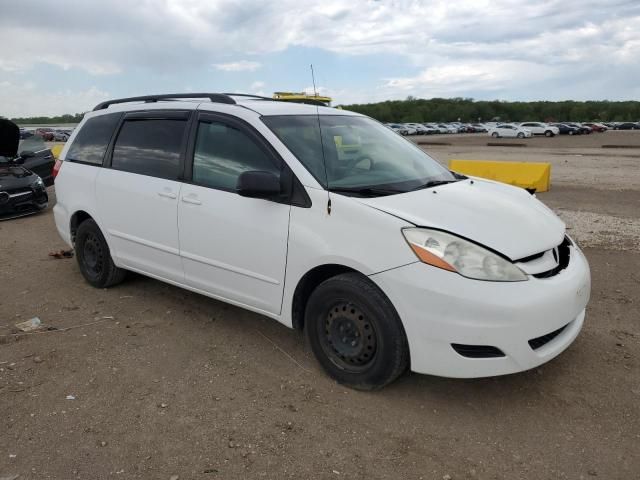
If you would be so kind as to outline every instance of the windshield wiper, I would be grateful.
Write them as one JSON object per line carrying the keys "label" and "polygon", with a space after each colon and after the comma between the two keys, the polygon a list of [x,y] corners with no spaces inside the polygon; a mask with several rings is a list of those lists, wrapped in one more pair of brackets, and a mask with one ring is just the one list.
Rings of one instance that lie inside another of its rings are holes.
{"label": "windshield wiper", "polygon": [[401,193],[405,193],[397,190],[379,188],[371,187],[331,187],[327,189],[331,192],[342,193],[349,193],[357,195],[364,197],[374,197],[392,195]]}
{"label": "windshield wiper", "polygon": [[451,183],[455,183],[459,181],[460,180],[434,180],[436,181],[431,181],[427,182],[424,184],[414,188],[409,191],[414,191],[418,190],[431,188],[434,187]]}

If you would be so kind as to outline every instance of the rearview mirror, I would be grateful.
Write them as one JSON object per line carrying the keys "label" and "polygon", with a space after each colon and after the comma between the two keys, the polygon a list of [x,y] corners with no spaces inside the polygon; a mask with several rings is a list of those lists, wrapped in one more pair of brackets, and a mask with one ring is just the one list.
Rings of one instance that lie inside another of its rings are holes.
{"label": "rearview mirror", "polygon": [[280,178],[272,172],[260,171],[244,171],[238,178],[236,186],[236,191],[239,195],[247,197],[269,199],[278,195],[281,191],[280,182]]}

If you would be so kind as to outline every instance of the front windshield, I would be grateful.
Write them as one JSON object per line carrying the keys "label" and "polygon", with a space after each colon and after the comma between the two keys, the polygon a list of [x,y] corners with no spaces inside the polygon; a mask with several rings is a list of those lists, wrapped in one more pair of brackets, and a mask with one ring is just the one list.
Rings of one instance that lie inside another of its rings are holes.
{"label": "front windshield", "polygon": [[261,119],[326,189],[341,191],[352,190],[356,193],[368,189],[384,190],[388,193],[400,193],[416,189],[433,182],[447,182],[456,180],[452,174],[412,143],[383,125],[367,117],[339,115],[289,115],[285,116],[266,116]]}
{"label": "front windshield", "polygon": [[42,137],[38,135],[33,135],[21,140],[20,139],[18,151],[20,153],[27,151],[38,152],[46,149],[47,147]]}

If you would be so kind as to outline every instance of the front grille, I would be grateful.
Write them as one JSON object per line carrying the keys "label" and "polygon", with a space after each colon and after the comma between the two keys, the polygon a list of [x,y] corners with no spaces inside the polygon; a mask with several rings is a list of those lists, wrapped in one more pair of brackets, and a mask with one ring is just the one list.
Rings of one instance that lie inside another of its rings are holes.
{"label": "front grille", "polygon": [[20,187],[18,188],[8,189],[4,190],[11,195],[22,193],[28,193],[32,192],[32,189],[29,187]]}
{"label": "front grille", "polygon": [[570,248],[571,242],[568,237],[565,236],[564,240],[558,247],[558,265],[554,268],[550,270],[532,275],[536,278],[541,279],[548,278],[552,277],[556,275],[566,268],[569,264],[570,258]]}
{"label": "front grille", "polygon": [[504,357],[505,355],[501,350],[493,346],[475,345],[451,344],[452,348],[459,354],[464,357],[471,358],[491,358]]}
{"label": "front grille", "polygon": [[554,331],[542,336],[529,340],[528,342],[530,346],[533,350],[537,350],[551,341],[559,335],[566,327],[566,325]]}

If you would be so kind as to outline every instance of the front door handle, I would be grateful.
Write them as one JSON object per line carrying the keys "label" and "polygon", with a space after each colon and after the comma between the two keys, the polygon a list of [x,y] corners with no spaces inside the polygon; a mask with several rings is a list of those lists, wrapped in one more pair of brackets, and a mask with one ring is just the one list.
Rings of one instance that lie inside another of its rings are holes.
{"label": "front door handle", "polygon": [[195,205],[201,205],[201,201],[199,200],[194,196],[182,196],[182,201],[185,203],[187,203]]}
{"label": "front door handle", "polygon": [[158,192],[158,194],[159,196],[171,199],[176,199],[177,197],[178,196],[174,193],[170,192]]}

